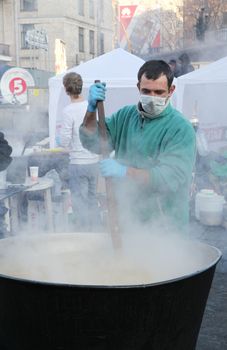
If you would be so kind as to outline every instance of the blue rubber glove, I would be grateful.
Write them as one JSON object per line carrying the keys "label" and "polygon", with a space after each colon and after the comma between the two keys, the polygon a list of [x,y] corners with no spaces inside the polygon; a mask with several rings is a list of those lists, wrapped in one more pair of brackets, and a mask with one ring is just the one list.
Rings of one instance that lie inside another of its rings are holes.
{"label": "blue rubber glove", "polygon": [[127,167],[123,165],[122,165],[115,160],[110,158],[100,161],[100,167],[101,175],[105,177],[116,177],[121,178],[126,176],[127,171]]}
{"label": "blue rubber glove", "polygon": [[89,90],[88,101],[88,106],[87,111],[90,112],[95,112],[97,107],[97,102],[100,101],[104,101],[105,99],[106,83],[97,83],[93,85],[92,85]]}

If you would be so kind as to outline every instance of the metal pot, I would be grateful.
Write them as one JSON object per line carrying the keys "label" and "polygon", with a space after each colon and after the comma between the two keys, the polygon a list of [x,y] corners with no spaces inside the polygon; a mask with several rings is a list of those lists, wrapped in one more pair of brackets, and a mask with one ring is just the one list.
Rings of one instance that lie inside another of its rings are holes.
{"label": "metal pot", "polygon": [[[86,254],[97,248],[105,249],[110,240],[106,234],[81,234],[59,234],[2,239],[0,242],[0,350],[57,350],[88,349],[129,350],[138,349],[161,350],[191,350],[195,349],[197,339],[206,303],[216,266],[221,256],[220,251],[214,247],[197,242],[188,242],[189,250],[199,263],[193,271],[187,270],[186,274],[172,276],[168,279],[147,283],[142,282],[116,285],[74,284],[36,280],[11,273],[6,275],[2,266],[7,266],[11,269],[13,261],[16,265],[15,270],[22,259],[26,263],[26,254],[28,250],[35,259],[37,250],[40,254],[40,261],[44,250],[49,247],[49,258],[55,254],[75,250],[76,255],[79,248]],[[98,259],[102,259],[99,254]]]}

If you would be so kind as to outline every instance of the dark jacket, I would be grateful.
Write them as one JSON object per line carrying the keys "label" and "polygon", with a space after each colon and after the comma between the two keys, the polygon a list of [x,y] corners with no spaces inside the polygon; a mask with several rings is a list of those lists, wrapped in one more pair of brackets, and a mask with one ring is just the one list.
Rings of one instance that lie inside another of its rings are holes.
{"label": "dark jacket", "polygon": [[1,131],[0,133],[0,171],[2,171],[6,169],[9,165],[11,163],[12,159],[10,156],[12,152],[12,148],[5,139],[4,136],[4,135]]}

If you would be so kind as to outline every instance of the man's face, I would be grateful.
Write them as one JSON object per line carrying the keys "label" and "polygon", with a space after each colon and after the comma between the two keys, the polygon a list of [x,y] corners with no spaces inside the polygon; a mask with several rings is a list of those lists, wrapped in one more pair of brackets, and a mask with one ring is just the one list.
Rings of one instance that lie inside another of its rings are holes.
{"label": "man's face", "polygon": [[166,97],[170,97],[175,89],[175,87],[176,86],[172,85],[169,90],[168,85],[167,77],[164,75],[160,76],[157,80],[147,79],[145,75],[143,74],[141,78],[140,84],[139,81],[137,85],[137,86],[140,92],[140,94],[153,96]]}

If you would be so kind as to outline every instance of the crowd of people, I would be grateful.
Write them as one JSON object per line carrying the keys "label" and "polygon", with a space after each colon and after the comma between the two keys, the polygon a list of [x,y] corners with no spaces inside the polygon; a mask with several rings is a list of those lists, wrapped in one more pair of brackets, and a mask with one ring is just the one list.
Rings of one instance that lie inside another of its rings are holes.
{"label": "crowd of people", "polygon": [[191,72],[194,71],[194,68],[187,53],[183,53],[176,59],[174,58],[169,60],[168,64],[169,64],[171,69],[173,73],[175,78],[179,77],[183,75]]}

